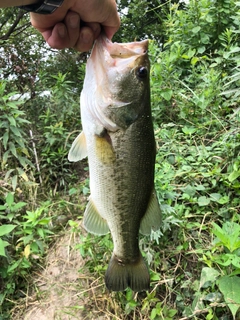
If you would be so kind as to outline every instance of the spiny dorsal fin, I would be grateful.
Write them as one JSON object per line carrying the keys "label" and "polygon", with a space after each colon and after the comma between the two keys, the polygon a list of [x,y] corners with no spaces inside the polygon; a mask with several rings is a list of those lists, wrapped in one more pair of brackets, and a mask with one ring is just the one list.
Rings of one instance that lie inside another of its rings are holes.
{"label": "spiny dorsal fin", "polygon": [[141,221],[140,229],[139,232],[145,235],[151,234],[151,230],[158,230],[160,227],[162,222],[162,218],[161,211],[158,200],[156,195],[156,191],[154,190],[153,190],[148,206],[147,210],[144,216]]}
{"label": "spiny dorsal fin", "polygon": [[109,228],[107,223],[106,220],[101,217],[94,204],[92,200],[90,199],[85,210],[84,214],[83,225],[88,232],[99,235],[104,235],[108,233],[109,232]]}
{"label": "spiny dorsal fin", "polygon": [[87,151],[86,140],[84,132],[81,132],[74,141],[72,145],[68,155],[68,159],[69,161],[76,162],[81,160],[86,157],[87,157]]}

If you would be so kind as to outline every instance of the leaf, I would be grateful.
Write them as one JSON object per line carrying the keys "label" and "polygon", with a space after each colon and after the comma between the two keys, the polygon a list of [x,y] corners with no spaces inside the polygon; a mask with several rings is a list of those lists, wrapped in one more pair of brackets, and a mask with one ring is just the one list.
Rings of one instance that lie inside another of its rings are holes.
{"label": "leaf", "polygon": [[0,238],[0,256],[5,256],[6,257],[5,251],[5,247],[9,245],[9,243],[8,242],[3,240]]}
{"label": "leaf", "polygon": [[210,202],[210,198],[208,198],[205,196],[200,196],[198,199],[198,205],[201,206],[207,206]]}
{"label": "leaf", "polygon": [[24,256],[28,259],[29,256],[31,252],[30,248],[30,244],[28,244],[24,249]]}
{"label": "leaf", "polygon": [[6,199],[6,204],[9,206],[7,207],[11,207],[14,202],[14,197],[12,193],[8,193]]}
{"label": "leaf", "polygon": [[163,89],[161,89],[160,94],[165,100],[170,101],[171,97],[172,99],[173,91],[171,89],[167,88]]}
{"label": "leaf", "polygon": [[15,146],[11,141],[9,144],[9,149],[13,155],[17,158],[17,152]]}
{"label": "leaf", "polygon": [[192,127],[188,127],[184,126],[182,129],[183,133],[187,134],[185,135],[190,135],[196,132],[198,130],[196,128]]}
{"label": "leaf", "polygon": [[202,270],[200,280],[200,288],[206,288],[217,279],[220,274],[216,269],[208,267],[204,267]]}
{"label": "leaf", "polygon": [[233,277],[228,276],[224,276],[218,280],[218,282],[219,288],[222,293],[224,297],[224,299],[232,313],[234,320],[236,314],[239,309],[240,305],[240,278],[237,276],[231,276]]}
{"label": "leaf", "polygon": [[237,179],[240,175],[240,171],[235,171],[231,172],[232,173],[228,176],[228,180],[231,182],[232,182]]}
{"label": "leaf", "polygon": [[229,239],[228,234],[224,232],[224,230],[215,223],[213,222],[212,224],[214,228],[212,231],[215,236],[217,236],[217,238],[221,241],[224,246],[229,247]]}
{"label": "leaf", "polygon": [[11,125],[12,126],[16,127],[16,121],[11,115],[10,117],[9,115],[8,120]]}
{"label": "leaf", "polygon": [[21,133],[20,132],[17,127],[13,126],[10,126],[10,130],[13,132],[15,136],[22,137]]}
{"label": "leaf", "polygon": [[9,134],[8,131],[6,131],[3,136],[3,144],[5,151],[7,148],[7,143],[9,138]]}
{"label": "leaf", "polygon": [[3,154],[2,163],[3,166],[6,164],[9,156],[9,152],[11,152],[9,150],[7,151]]}
{"label": "leaf", "polygon": [[12,187],[14,191],[16,190],[18,177],[19,176],[15,175],[12,177]]}
{"label": "leaf", "polygon": [[221,197],[218,201],[219,204],[225,204],[229,202],[229,196],[225,195],[226,196]]}
{"label": "leaf", "polygon": [[201,27],[199,26],[197,26],[193,28],[192,31],[194,34],[198,33],[201,29]]}
{"label": "leaf", "polygon": [[0,236],[6,235],[7,234],[11,232],[16,226],[17,225],[13,225],[10,224],[6,225],[1,225],[0,228]]}
{"label": "leaf", "polygon": [[194,65],[199,61],[199,58],[195,56],[193,57],[192,57],[191,61],[191,65],[195,66]]}
{"label": "leaf", "polygon": [[212,201],[218,202],[221,197],[221,194],[217,193],[212,193],[210,194],[211,200]]}

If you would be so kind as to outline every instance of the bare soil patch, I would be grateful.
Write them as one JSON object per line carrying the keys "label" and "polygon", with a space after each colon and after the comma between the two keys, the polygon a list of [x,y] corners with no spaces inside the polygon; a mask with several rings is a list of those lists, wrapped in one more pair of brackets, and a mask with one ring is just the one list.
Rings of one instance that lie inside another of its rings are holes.
{"label": "bare soil patch", "polygon": [[[75,247],[80,241],[77,235],[68,230],[54,245],[50,250],[46,258],[45,268],[40,272],[33,276],[33,285],[29,290],[29,294],[20,305],[17,305],[13,312],[12,320],[51,320],[90,319],[108,319],[108,317],[103,317],[96,312],[98,308],[94,303],[95,289],[100,285],[94,285],[94,281],[89,274],[87,268],[84,269],[85,262],[78,251]],[[85,232],[80,225],[82,234]]]}

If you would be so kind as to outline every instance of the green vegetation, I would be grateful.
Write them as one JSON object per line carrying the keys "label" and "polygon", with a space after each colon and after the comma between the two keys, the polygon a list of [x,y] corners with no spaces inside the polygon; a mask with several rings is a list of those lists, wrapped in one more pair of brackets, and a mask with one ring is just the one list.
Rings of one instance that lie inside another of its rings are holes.
{"label": "green vegetation", "polygon": [[[135,293],[130,290],[122,293],[108,293],[103,284],[104,275],[111,254],[112,244],[110,235],[101,237],[81,234],[77,223],[81,218],[89,191],[86,162],[73,165],[68,163],[66,156],[71,144],[81,127],[79,116],[79,97],[84,76],[84,56],[70,51],[54,52],[46,48],[38,35],[28,26],[27,15],[21,17],[18,27],[6,38],[10,26],[19,15],[16,9],[2,10],[0,21],[2,54],[0,58],[0,159],[1,163],[0,192],[0,319],[8,319],[12,308],[25,297],[32,282],[30,274],[44,265],[44,259],[55,240],[64,233],[68,225],[72,234],[79,237],[79,243],[76,248],[86,260],[82,272],[90,274],[97,288],[96,293],[100,302],[94,306],[94,297],[85,292],[88,302],[84,307],[85,319],[91,319],[94,307],[107,319],[147,319],[156,320],[187,319],[228,320],[240,318],[240,113],[240,37],[240,2],[231,0],[190,0],[188,5],[174,1],[130,1],[129,10],[124,16],[122,30],[116,36],[117,41],[132,41],[127,30],[137,23],[133,36],[140,39],[145,37],[154,38],[150,43],[152,106],[157,146],[155,183],[163,213],[163,224],[160,231],[152,233],[151,237],[141,237],[140,246],[150,267],[151,279],[151,288],[149,292]],[[141,21],[148,21],[142,35]],[[31,32],[32,40],[23,38]],[[121,9],[126,3],[121,0]],[[48,50],[48,59],[43,58]],[[36,44],[43,50],[36,50]],[[71,56],[70,63],[65,62]]]}

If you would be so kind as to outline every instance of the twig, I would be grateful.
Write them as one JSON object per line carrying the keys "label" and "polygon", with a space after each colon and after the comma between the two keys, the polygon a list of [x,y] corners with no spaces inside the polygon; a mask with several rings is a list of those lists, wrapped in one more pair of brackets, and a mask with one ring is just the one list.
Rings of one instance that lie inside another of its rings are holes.
{"label": "twig", "polygon": [[42,183],[42,179],[40,169],[38,158],[35,144],[33,137],[32,130],[29,130],[31,139],[32,141],[33,148],[36,164],[39,175],[39,179],[41,185]]}

